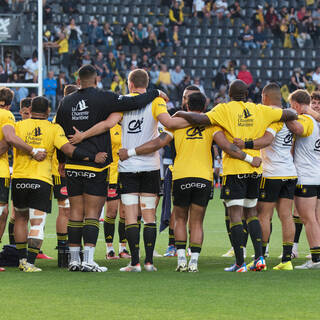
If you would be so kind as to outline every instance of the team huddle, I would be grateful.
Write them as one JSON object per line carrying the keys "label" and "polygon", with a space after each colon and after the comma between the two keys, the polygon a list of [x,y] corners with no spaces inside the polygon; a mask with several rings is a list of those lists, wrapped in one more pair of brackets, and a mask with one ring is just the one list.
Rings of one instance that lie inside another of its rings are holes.
{"label": "team huddle", "polygon": [[[203,222],[208,202],[212,198],[213,174],[212,145],[216,145],[223,150],[221,177],[221,196],[226,210],[226,225],[236,262],[224,271],[241,272],[267,270],[265,259],[271,230],[270,225],[275,207],[282,225],[283,251],[280,263],[273,270],[293,270],[292,259],[295,255],[294,243],[304,223],[312,259],[295,268],[306,269],[320,268],[320,101],[320,94],[315,92],[310,96],[306,90],[296,90],[288,97],[292,109],[282,109],[280,87],[274,83],[267,84],[262,93],[262,104],[247,103],[248,87],[240,80],[232,81],[229,91],[231,102],[219,104],[205,114],[206,98],[197,87],[189,86],[184,90],[182,108],[168,112],[166,104],[167,96],[159,90],[148,90],[149,76],[142,68],[131,71],[128,77],[129,96],[121,96],[96,88],[96,69],[89,64],[79,68],[79,86],[67,86],[54,120],[48,121],[50,109],[48,100],[41,96],[21,102],[22,121],[15,122],[13,114],[9,111],[13,95],[9,88],[0,88],[0,216],[7,216],[10,184],[13,206],[9,227],[10,243],[15,244],[19,257],[19,269],[25,272],[42,271],[34,264],[43,242],[46,217],[51,211],[51,190],[58,201],[57,235],[58,263],[59,267],[68,267],[70,271],[105,272],[107,268],[99,265],[93,260],[99,232],[99,217],[106,203],[104,230],[108,259],[131,258],[129,265],[120,268],[121,272],[141,272],[139,243],[142,220],[145,252],[144,269],[148,271],[158,271],[153,261],[157,233],[156,214],[160,194],[161,166],[159,150],[167,145],[174,149],[174,164],[166,168],[164,194],[169,202],[173,199],[173,208],[169,213],[169,245],[166,256],[177,256],[177,272],[198,272],[198,262],[204,236]],[[253,262],[247,265],[243,259],[249,234],[255,251]],[[119,256],[115,251],[113,244],[116,217],[119,211]],[[13,169],[10,175],[8,153],[9,147],[13,147]],[[187,262],[187,241],[190,258]],[[294,226],[299,221],[300,229]]]}

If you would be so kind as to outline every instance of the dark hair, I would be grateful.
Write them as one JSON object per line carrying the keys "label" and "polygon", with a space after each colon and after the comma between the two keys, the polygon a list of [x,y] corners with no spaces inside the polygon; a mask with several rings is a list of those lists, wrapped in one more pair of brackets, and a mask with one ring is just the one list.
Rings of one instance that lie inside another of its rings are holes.
{"label": "dark hair", "polygon": [[24,108],[28,108],[31,107],[32,99],[33,98],[27,98],[29,97],[22,99],[20,102],[20,109]]}
{"label": "dark hair", "polygon": [[241,80],[237,79],[232,82],[229,89],[229,96],[235,101],[245,101],[247,100],[248,90],[248,86]]}
{"label": "dark hair", "polygon": [[10,89],[6,87],[1,87],[0,90],[0,106],[10,106],[12,102],[14,96],[14,92]]}
{"label": "dark hair", "polygon": [[96,77],[97,75],[96,69],[92,65],[88,64],[81,67],[78,71],[79,77],[81,81],[86,81],[91,80],[91,79]]}
{"label": "dark hair", "polygon": [[200,112],[204,111],[206,103],[206,98],[204,94],[203,94],[199,91],[200,92],[195,92],[189,95],[188,98],[188,107],[190,111],[200,111]]}
{"label": "dark hair", "polygon": [[66,96],[78,90],[78,86],[71,84],[67,85],[64,89],[64,96]]}
{"label": "dark hair", "polygon": [[291,93],[288,98],[290,103],[293,101],[294,101],[300,104],[305,105],[309,105],[311,101],[311,99],[310,95],[307,90],[298,89]]}
{"label": "dark hair", "polygon": [[147,88],[149,83],[149,77],[147,72],[143,69],[135,69],[129,73],[128,79],[131,83],[132,82],[136,89],[137,88]]}
{"label": "dark hair", "polygon": [[38,97],[33,98],[31,104],[31,111],[37,113],[45,113],[48,111],[49,107],[50,104],[48,99],[46,97],[40,96],[36,96]]}
{"label": "dark hair", "polygon": [[187,86],[184,90],[199,91],[200,91],[199,87],[198,87],[194,85],[191,85]]}

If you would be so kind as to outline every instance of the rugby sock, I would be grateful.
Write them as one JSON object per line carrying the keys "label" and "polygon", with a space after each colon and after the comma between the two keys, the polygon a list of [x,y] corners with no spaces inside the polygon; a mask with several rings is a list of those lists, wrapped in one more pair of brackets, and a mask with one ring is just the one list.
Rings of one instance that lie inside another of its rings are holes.
{"label": "rugby sock", "polygon": [[68,225],[68,242],[71,244],[77,244],[80,248],[81,243],[83,226],[83,221],[75,221],[69,220]]}
{"label": "rugby sock", "polygon": [[125,220],[124,218],[120,218],[119,220],[118,227],[119,243],[126,243],[127,241],[125,231]]}
{"label": "rugby sock", "polygon": [[95,247],[91,246],[84,246],[84,262],[88,263],[89,264],[93,264],[94,260],[94,257]]}
{"label": "rugby sock", "polygon": [[254,217],[250,217],[247,221],[248,229],[254,248],[255,254],[255,259],[258,259],[261,255],[262,257],[262,236],[261,227],[258,219],[255,215]]}
{"label": "rugby sock", "polygon": [[78,247],[71,247],[69,248],[70,256],[70,263],[72,262],[76,262],[81,263],[80,254],[80,246]]}
{"label": "rugby sock", "polygon": [[295,230],[294,243],[299,243],[299,240],[303,225],[302,221],[301,221],[300,217],[296,216],[293,216],[293,218],[295,225]]}
{"label": "rugby sock", "polygon": [[283,242],[283,249],[282,262],[284,262],[291,261],[291,256],[293,244],[293,242]]}
{"label": "rugby sock", "polygon": [[143,236],[144,240],[145,250],[146,254],[145,263],[149,263],[153,264],[153,253],[155,245],[156,239],[157,234],[156,223],[147,223],[149,224],[144,224]]}
{"label": "rugby sock", "polygon": [[186,263],[187,262],[186,255],[186,241],[182,241],[176,240],[175,243],[177,249],[178,263],[178,264],[182,263]]}
{"label": "rugby sock", "polygon": [[315,263],[320,262],[320,247],[312,247],[314,248],[310,248],[311,255],[312,257],[312,261]]}
{"label": "rugby sock", "polygon": [[243,249],[244,237],[244,231],[243,227],[242,222],[237,222],[239,223],[230,223],[231,236],[232,242],[232,246],[233,246],[236,259],[236,263],[239,267],[240,266],[244,263]]}
{"label": "rugby sock", "polygon": [[11,245],[15,245],[16,243],[15,244],[14,233],[14,228],[15,220],[12,218],[10,218],[8,226],[9,240],[9,244]]}
{"label": "rugby sock", "polygon": [[262,242],[262,254],[265,258],[266,249],[267,249],[268,242]]}
{"label": "rugby sock", "polygon": [[269,244],[270,240],[272,232],[273,224],[272,223],[272,219],[270,222],[270,232],[268,240],[268,242]]}
{"label": "rugby sock", "polygon": [[66,233],[57,233],[57,243],[58,247],[65,247],[67,246],[67,242],[68,234]]}
{"label": "rugby sock", "polygon": [[246,221],[245,219],[243,220],[242,221],[244,232],[244,239],[243,246],[245,247],[247,246],[248,236],[248,226]]}
{"label": "rugby sock", "polygon": [[227,212],[227,208],[225,208],[225,222],[228,235],[231,245],[232,245],[231,233],[230,224],[230,219]]}
{"label": "rugby sock", "polygon": [[142,216],[138,216],[137,218],[137,222],[139,226],[139,233],[141,230],[141,224]]}
{"label": "rugby sock", "polygon": [[85,219],[85,220],[82,233],[83,233],[83,238],[84,244],[88,244],[89,243],[95,245],[96,245],[97,240],[99,232],[99,220],[97,219]]}
{"label": "rugby sock", "polygon": [[174,231],[173,229],[169,228],[169,240],[168,245],[171,246],[175,246],[175,242]]}
{"label": "rugby sock", "polygon": [[104,231],[105,239],[106,243],[113,243],[114,234],[115,230],[115,218],[113,218],[105,217],[104,222]]}
{"label": "rugby sock", "polygon": [[196,263],[196,264],[198,263],[198,259],[201,251],[202,246],[201,244],[191,243],[190,244],[191,254],[191,258],[190,263]]}
{"label": "rugby sock", "polygon": [[27,242],[17,242],[16,244],[16,248],[18,252],[19,260],[26,258],[27,258]]}
{"label": "rugby sock", "polygon": [[28,249],[27,262],[34,265],[36,258],[40,250],[40,248],[28,247]]}
{"label": "rugby sock", "polygon": [[129,246],[131,255],[131,265],[134,266],[138,264],[139,262],[139,240],[140,236],[139,231],[139,227],[138,223],[136,224],[132,224],[126,225],[125,229],[126,233],[126,237],[128,241]]}

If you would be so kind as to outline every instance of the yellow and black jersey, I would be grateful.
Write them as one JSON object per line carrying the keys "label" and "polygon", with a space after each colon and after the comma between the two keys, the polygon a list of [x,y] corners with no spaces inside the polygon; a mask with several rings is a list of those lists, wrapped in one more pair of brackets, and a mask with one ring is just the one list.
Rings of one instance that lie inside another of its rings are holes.
{"label": "yellow and black jersey", "polygon": [[13,178],[34,179],[43,181],[52,185],[52,158],[56,148],[59,149],[64,145],[69,143],[61,126],[52,123],[47,120],[33,119],[28,119],[19,122],[14,125],[17,137],[18,136],[28,144],[34,148],[38,148],[45,149],[47,153],[47,158],[43,161],[39,162],[35,160],[28,154],[20,150],[14,148]]}
{"label": "yellow and black jersey", "polygon": [[[6,124],[10,124],[14,126],[15,120],[14,115],[9,111],[4,109],[0,109],[0,141],[4,139],[4,136],[2,131],[2,127]],[[0,178],[10,178],[9,163],[8,157],[8,153],[7,152],[0,156]]]}
{"label": "yellow and black jersey", "polygon": [[112,155],[113,161],[110,166],[110,171],[109,184],[117,184],[118,180],[118,165],[119,157],[118,153],[120,148],[121,148],[121,127],[118,123],[117,125],[110,129],[110,133],[112,146]]}
{"label": "yellow and black jersey", "polygon": [[211,150],[213,141],[214,134],[219,131],[223,130],[217,126],[208,127],[202,126],[189,126],[189,127],[172,131],[167,129],[164,130],[174,138],[176,153],[173,168],[173,180],[191,177],[205,179],[209,181],[213,181],[213,170]]}
{"label": "yellow and black jersey", "polygon": [[[232,143],[234,138],[239,138],[245,141],[252,140],[262,137],[271,123],[279,121],[282,116],[282,109],[278,108],[273,108],[268,106],[246,102],[234,101],[230,101],[232,102],[219,104],[210,111],[206,113],[212,125],[218,125],[224,129],[227,139]],[[223,152],[223,175],[229,175],[251,173],[255,172],[262,173],[262,166],[259,168],[254,168],[248,163],[241,160],[235,159]],[[260,150],[244,149],[245,152],[252,156],[260,156]]]}
{"label": "yellow and black jersey", "polygon": [[[58,169],[59,165],[59,162],[57,156],[57,150],[55,150],[52,158],[52,174],[53,176],[58,177],[60,176]],[[54,117],[52,123],[56,123],[56,117]]]}

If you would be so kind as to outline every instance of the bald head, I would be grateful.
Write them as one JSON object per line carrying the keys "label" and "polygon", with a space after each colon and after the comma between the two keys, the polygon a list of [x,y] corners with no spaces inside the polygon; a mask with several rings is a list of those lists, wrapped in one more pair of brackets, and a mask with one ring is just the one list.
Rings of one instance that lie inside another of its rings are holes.
{"label": "bald head", "polygon": [[238,101],[245,101],[247,100],[248,92],[248,87],[243,81],[238,79],[239,80],[234,80],[231,84],[229,90],[229,95],[231,99],[231,100]]}
{"label": "bald head", "polygon": [[263,88],[262,95],[262,103],[265,105],[272,106],[276,106],[281,107],[281,91],[279,85],[275,83],[269,83]]}

